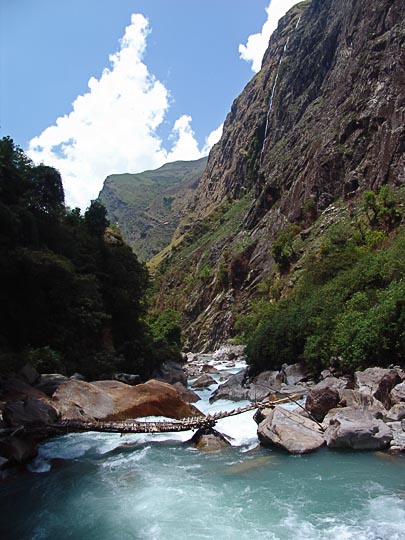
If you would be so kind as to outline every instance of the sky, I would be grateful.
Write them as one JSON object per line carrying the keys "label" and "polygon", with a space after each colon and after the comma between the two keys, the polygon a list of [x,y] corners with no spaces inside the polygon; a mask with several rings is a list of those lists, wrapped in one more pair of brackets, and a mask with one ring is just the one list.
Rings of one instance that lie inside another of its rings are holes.
{"label": "sky", "polygon": [[221,135],[223,123],[233,101],[260,67],[269,37],[279,19],[298,0],[0,0],[0,136],[9,135],[36,162],[54,166],[62,173],[67,205],[85,209],[98,194],[107,175],[128,172],[134,173],[156,168],[169,161],[197,159],[205,155]]}

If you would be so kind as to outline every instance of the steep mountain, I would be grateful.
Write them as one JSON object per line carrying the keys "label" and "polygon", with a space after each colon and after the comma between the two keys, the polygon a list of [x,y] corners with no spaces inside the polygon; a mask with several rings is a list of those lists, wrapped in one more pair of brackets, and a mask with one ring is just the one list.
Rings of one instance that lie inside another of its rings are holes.
{"label": "steep mountain", "polygon": [[179,161],[166,164],[158,169],[135,174],[117,174],[108,176],[99,195],[99,201],[103,203],[107,210],[110,221],[119,225],[126,241],[133,249],[140,260],[145,261],[160,251],[168,244],[183,214],[185,203],[195,190],[206,165],[207,157],[194,161]]}
{"label": "steep mountain", "polygon": [[[287,294],[297,278],[294,272],[302,266],[302,257],[317,244],[324,231],[337,222],[352,219],[361,206],[360,197],[365,190],[377,190],[385,184],[391,185],[401,205],[401,187],[405,182],[405,13],[402,0],[313,0],[299,3],[287,13],[272,36],[261,69],[235,101],[226,120],[221,140],[211,151],[206,169],[169,246],[150,263],[157,276],[155,305],[160,309],[171,307],[183,312],[189,347],[210,349],[234,334],[235,315],[247,310],[249,301],[266,281],[278,287],[281,295]],[[277,249],[284,234],[294,246],[295,258],[289,270],[281,269]]]}

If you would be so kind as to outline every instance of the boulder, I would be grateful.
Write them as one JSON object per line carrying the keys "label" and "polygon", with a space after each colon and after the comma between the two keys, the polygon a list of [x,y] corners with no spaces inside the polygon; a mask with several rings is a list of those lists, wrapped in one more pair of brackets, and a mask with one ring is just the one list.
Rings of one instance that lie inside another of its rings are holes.
{"label": "boulder", "polygon": [[340,396],[339,407],[351,407],[355,408],[366,409],[370,412],[375,416],[379,414],[384,416],[387,411],[381,402],[374,397],[375,396],[360,393],[358,390],[344,389],[339,392]]}
{"label": "boulder", "polygon": [[11,465],[10,461],[4,457],[0,456],[0,471],[4,470],[5,469]]}
{"label": "boulder", "polygon": [[392,422],[387,424],[392,431],[393,437],[390,444],[390,452],[396,453],[405,451],[405,420]]}
{"label": "boulder", "polygon": [[230,444],[221,433],[212,428],[200,428],[195,433],[190,441],[194,444],[194,446],[200,450],[211,452],[220,450],[227,447],[231,446]]}
{"label": "boulder", "polygon": [[275,406],[264,420],[259,424],[258,431],[258,436],[261,443],[266,446],[276,445],[284,449],[293,454],[302,454],[314,451],[321,447],[324,443],[324,438],[322,432],[317,424],[311,420],[304,417],[293,411],[290,411],[279,406]]}
{"label": "boulder", "polygon": [[268,395],[273,394],[277,391],[280,390],[281,386],[284,381],[284,374],[280,371],[264,371],[252,379],[249,386],[256,391],[257,396],[263,396],[257,398],[258,400],[262,399]]}
{"label": "boulder", "polygon": [[342,378],[338,378],[333,376],[327,376],[313,387],[318,389],[325,388],[331,388],[340,391],[345,389],[349,387],[350,384],[348,379],[343,377]]}
{"label": "boulder", "polygon": [[217,400],[221,399],[225,399],[234,401],[238,401],[247,399],[248,389],[243,386],[243,382],[245,381],[247,375],[247,371],[248,370],[244,369],[233,375],[226,381],[217,388],[213,393],[209,399],[211,403]]}
{"label": "boulder", "polygon": [[192,388],[199,389],[204,389],[216,383],[215,379],[209,375],[207,374],[202,374],[197,380],[192,383]]}
{"label": "boulder", "polygon": [[0,439],[0,456],[11,464],[23,464],[28,462],[35,458],[38,452],[37,449],[37,443],[34,439],[15,436],[11,436]]}
{"label": "boulder", "polygon": [[402,382],[393,387],[390,394],[390,399],[392,404],[397,404],[403,402],[405,402],[405,382]]}
{"label": "boulder", "polygon": [[397,369],[387,369],[376,367],[372,368],[369,368],[361,372],[355,372],[355,388],[364,394],[373,396],[381,402],[387,410],[391,407],[391,390],[403,380],[399,374]]}
{"label": "boulder", "polygon": [[20,370],[18,374],[26,383],[30,385],[34,385],[39,379],[40,375],[37,371],[31,364],[27,363]]}
{"label": "boulder", "polygon": [[180,381],[183,385],[187,385],[187,376],[185,372],[181,363],[174,361],[170,360],[163,363],[154,373],[152,378],[156,380],[162,381],[172,385]]}
{"label": "boulder", "polygon": [[52,397],[57,388],[65,382],[70,380],[69,378],[63,375],[59,374],[42,374],[37,384],[36,383],[36,388],[46,394],[47,396]]}
{"label": "boulder", "polygon": [[113,375],[113,379],[126,384],[133,386],[142,383],[140,375],[134,374],[121,373],[117,373]]}
{"label": "boulder", "polygon": [[0,380],[0,401],[5,403],[9,401],[16,401],[30,399],[38,399],[42,400],[46,402],[50,402],[50,399],[40,390],[26,383],[19,379],[11,379]]}
{"label": "boulder", "polygon": [[71,379],[69,380],[74,380],[85,381],[86,379],[87,378],[83,375],[79,373],[75,373],[69,377]]}
{"label": "boulder", "polygon": [[176,389],[180,396],[185,402],[190,403],[194,403],[200,400],[201,399],[194,391],[189,388],[185,387],[182,383],[178,382],[172,386]]}
{"label": "boulder", "polygon": [[219,373],[218,369],[213,366],[209,364],[204,364],[201,369],[202,372],[205,373],[211,374],[215,374]]}
{"label": "boulder", "polygon": [[328,411],[336,407],[340,400],[339,391],[332,387],[316,387],[311,388],[307,396],[305,406],[306,410],[318,421],[321,423]]}
{"label": "boulder", "polygon": [[13,401],[7,403],[3,411],[3,419],[9,426],[32,425],[48,425],[57,422],[59,415],[55,408],[47,402],[37,399],[29,399],[22,401]]}
{"label": "boulder", "polygon": [[[325,439],[328,447],[335,448],[348,448],[356,450],[380,450],[388,447],[393,437],[392,431],[382,420],[375,418],[372,413],[366,410],[350,407],[346,407],[339,409],[334,409],[327,414],[327,427],[325,431]],[[326,425],[326,420],[323,424]]]}
{"label": "boulder", "polygon": [[302,364],[301,363],[297,363],[291,365],[283,364],[282,368],[284,375],[284,382],[288,385],[295,385],[303,381],[307,378],[307,374]]}
{"label": "boulder", "polygon": [[308,390],[307,387],[302,384],[293,385],[289,385],[282,382],[280,389],[275,396],[277,398],[285,398],[289,396],[296,395],[295,399],[302,399],[303,396],[306,395]]}
{"label": "boulder", "polygon": [[405,402],[401,402],[403,403],[398,403],[394,404],[391,408],[386,414],[386,419],[390,421],[400,421],[404,419],[405,419]]}
{"label": "boulder", "polygon": [[222,347],[213,353],[212,358],[217,361],[224,362],[228,362],[237,358],[243,357],[245,347],[242,345],[227,345]]}
{"label": "boulder", "polygon": [[165,416],[177,419],[203,414],[192,405],[184,401],[174,387],[161,381],[151,380],[146,383],[135,386],[130,386],[118,381],[100,381],[89,383],[78,381],[69,381],[59,387],[53,397],[54,404],[64,419],[119,421],[131,418],[150,416]]}

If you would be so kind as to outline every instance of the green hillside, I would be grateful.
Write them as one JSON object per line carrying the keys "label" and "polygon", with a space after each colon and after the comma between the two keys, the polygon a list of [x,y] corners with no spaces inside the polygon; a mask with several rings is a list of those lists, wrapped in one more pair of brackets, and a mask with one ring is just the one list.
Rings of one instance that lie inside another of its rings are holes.
{"label": "green hillside", "polygon": [[99,198],[106,208],[111,222],[119,225],[125,239],[133,249],[140,260],[145,261],[149,259],[170,243],[173,234],[176,229],[183,214],[184,207],[196,188],[207,163],[207,157],[194,161],[179,161],[166,164],[158,169],[135,174],[118,174],[108,176],[100,193]]}

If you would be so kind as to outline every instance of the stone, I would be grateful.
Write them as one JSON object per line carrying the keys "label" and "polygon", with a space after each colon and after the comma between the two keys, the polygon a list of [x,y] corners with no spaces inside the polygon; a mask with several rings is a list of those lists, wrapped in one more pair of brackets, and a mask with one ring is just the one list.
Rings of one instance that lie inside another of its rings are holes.
{"label": "stone", "polygon": [[75,373],[69,377],[71,381],[72,380],[86,381],[86,377],[83,375],[79,373]]}
{"label": "stone", "polygon": [[199,428],[193,436],[190,442],[192,442],[197,449],[210,452],[214,452],[231,446],[230,444],[221,433],[212,428]]}
{"label": "stone", "polygon": [[339,378],[332,376],[328,376],[319,382],[316,386],[316,388],[320,389],[321,388],[331,388],[340,391],[349,387],[349,383],[348,379],[341,377],[343,378]]}
{"label": "stone", "polygon": [[405,382],[402,382],[398,384],[391,390],[390,397],[392,404],[397,404],[403,402],[405,402]]}
{"label": "stone", "polygon": [[5,469],[10,466],[10,462],[7,458],[0,456],[0,471]]}
{"label": "stone", "polygon": [[307,374],[302,364],[300,363],[296,363],[291,365],[284,364],[282,367],[284,375],[284,382],[288,385],[295,385],[303,381],[307,378]]}
{"label": "stone", "polygon": [[224,362],[228,362],[231,360],[242,357],[244,354],[245,347],[242,345],[226,345],[217,350],[213,353],[212,358],[217,361]]}
{"label": "stone", "polygon": [[325,439],[328,447],[335,448],[348,448],[356,450],[381,450],[388,447],[393,437],[392,430],[381,420],[374,417],[373,414],[366,410],[350,407],[347,407],[339,409],[335,409],[329,412],[328,419],[328,425],[325,431]]}
{"label": "stone", "polygon": [[47,402],[50,402],[50,400],[46,394],[40,390],[26,383],[19,379],[8,379],[0,380],[0,401],[5,403],[9,401],[16,401],[30,399],[40,399]]}
{"label": "stone", "polygon": [[182,384],[187,385],[187,376],[185,372],[182,364],[178,362],[170,360],[163,363],[158,369],[154,371],[152,379],[162,381],[172,385],[177,382],[181,382]]}
{"label": "stone", "polygon": [[204,389],[214,384],[216,384],[216,382],[214,378],[207,374],[202,374],[197,380],[192,383],[192,388],[197,389]]}
{"label": "stone", "polygon": [[0,439],[0,456],[4,459],[8,460],[11,464],[23,464],[28,462],[35,458],[38,452],[37,449],[37,444],[35,440],[31,438],[25,438],[17,436],[10,436]]}
{"label": "stone", "polygon": [[248,392],[247,388],[243,387],[243,383],[245,380],[247,375],[247,371],[248,370],[244,369],[233,375],[226,381],[217,388],[213,393],[209,399],[211,403],[217,400],[221,399],[225,399],[233,401],[238,401],[247,399]]}
{"label": "stone", "polygon": [[202,372],[204,373],[215,374],[219,373],[219,370],[213,366],[209,364],[204,364],[201,369]]}
{"label": "stone", "polygon": [[398,421],[387,424],[392,430],[393,437],[390,444],[391,450],[395,449],[395,451],[400,452],[405,452],[405,422],[404,420],[400,422]]}
{"label": "stone", "polygon": [[365,409],[372,413],[375,416],[384,416],[387,412],[387,411],[381,402],[371,395],[361,393],[357,390],[349,389],[344,389],[339,392],[340,397],[339,406],[342,407],[349,407]]}
{"label": "stone", "polygon": [[302,386],[304,384],[290,385],[283,383],[282,382],[280,390],[276,393],[276,397],[279,398],[284,398],[292,395],[296,395],[298,396],[294,399],[302,399],[303,396],[306,395],[308,390],[306,386]]}
{"label": "stone", "polygon": [[36,386],[37,389],[45,393],[47,396],[52,397],[57,388],[65,382],[70,380],[69,378],[63,375],[59,374],[42,374]]}
{"label": "stone", "polygon": [[339,392],[337,389],[330,387],[316,387],[311,388],[307,396],[305,406],[306,410],[318,421],[321,423],[328,411],[336,407],[340,399]]}
{"label": "stone", "polygon": [[9,426],[32,425],[47,425],[52,424],[58,421],[59,415],[57,411],[53,406],[46,402],[38,399],[28,399],[24,401],[11,401],[7,403],[3,411],[3,419]]}
{"label": "stone", "polygon": [[117,373],[113,375],[113,379],[126,384],[133,386],[141,383],[142,381],[140,375],[134,374],[121,373]]}
{"label": "stone", "polygon": [[312,452],[321,447],[324,443],[324,438],[321,430],[317,424],[311,420],[301,416],[295,412],[285,409],[279,406],[275,406],[273,410],[268,415],[258,426],[258,436],[261,443],[266,446],[270,446],[275,445],[284,449],[293,454],[302,454]]}
{"label": "stone", "polygon": [[391,390],[402,381],[397,369],[388,369],[377,367],[369,368],[361,372],[356,372],[354,377],[355,379],[355,389],[358,389],[361,393],[374,396],[377,399],[382,403],[387,410],[391,407]]}
{"label": "stone", "polygon": [[390,421],[399,421],[405,419],[405,402],[401,402],[403,403],[395,403],[387,413],[386,415],[386,419]]}
{"label": "stone", "polygon": [[98,381],[91,383],[79,381],[69,381],[59,387],[53,397],[54,406],[62,415],[63,419],[116,421],[132,418],[151,416],[164,416],[177,419],[194,416],[203,415],[196,407],[184,401],[174,387],[164,382],[153,380],[134,386],[130,386],[120,382],[111,381]]}
{"label": "stone", "polygon": [[18,374],[26,382],[30,385],[34,385],[39,379],[40,378],[40,374],[38,372],[31,364],[27,363],[20,370]]}
{"label": "stone", "polygon": [[193,390],[189,388],[184,386],[182,383],[178,382],[172,386],[176,389],[180,396],[185,402],[190,403],[194,403],[200,400],[201,399]]}

